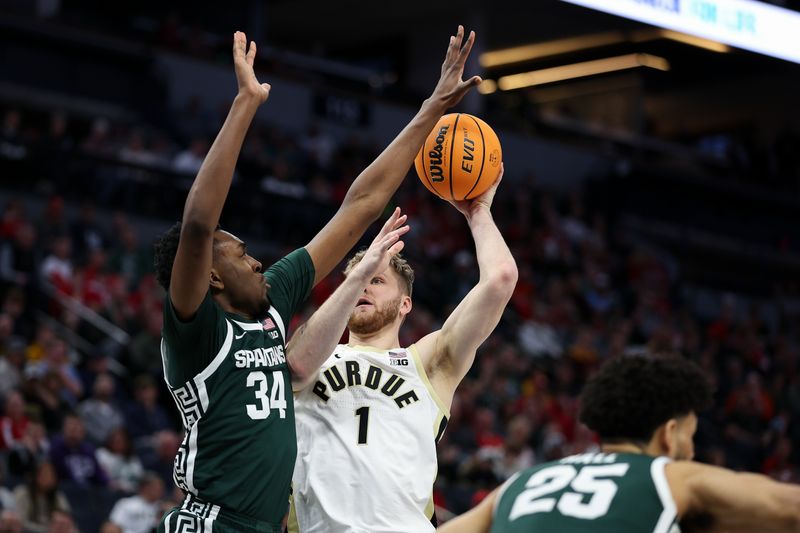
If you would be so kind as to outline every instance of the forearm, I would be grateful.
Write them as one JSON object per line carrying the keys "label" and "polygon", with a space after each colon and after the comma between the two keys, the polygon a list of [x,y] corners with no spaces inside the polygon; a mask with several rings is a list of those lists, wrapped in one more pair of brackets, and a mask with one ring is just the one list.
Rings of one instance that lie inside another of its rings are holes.
{"label": "forearm", "polygon": [[402,182],[426,138],[446,110],[446,104],[442,99],[430,98],[424,101],[420,109],[411,121],[386,148],[353,182],[343,202],[343,207],[355,207],[363,210],[371,215],[373,219],[379,216],[386,204]]}
{"label": "forearm", "polygon": [[467,217],[469,226],[475,243],[477,260],[479,268],[481,282],[492,281],[513,285],[516,283],[517,275],[516,263],[493,218],[489,208],[481,205],[472,209]]}
{"label": "forearm", "polygon": [[293,336],[287,346],[287,360],[292,373],[293,390],[302,390],[313,378],[316,372],[333,351],[346,327],[350,315],[368,280],[354,272],[353,271],[329,298],[319,307],[309,319]]}
{"label": "forearm", "polygon": [[217,224],[231,184],[237,160],[247,131],[260,104],[256,97],[239,93],[235,99],[224,123],[202,164],[197,176],[189,192],[186,202],[183,221],[203,228],[208,231],[213,231]]}

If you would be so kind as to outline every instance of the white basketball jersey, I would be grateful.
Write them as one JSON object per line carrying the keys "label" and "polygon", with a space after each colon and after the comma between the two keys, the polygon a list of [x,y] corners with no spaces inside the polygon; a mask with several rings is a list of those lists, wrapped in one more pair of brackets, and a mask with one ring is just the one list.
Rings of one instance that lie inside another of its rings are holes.
{"label": "white basketball jersey", "polygon": [[293,506],[288,531],[338,533],[419,533],[434,531],[431,521],[433,511],[432,491],[437,471],[436,442],[444,431],[449,413],[431,387],[415,347],[379,350],[368,347],[339,345],[332,356],[323,364],[315,381],[295,396],[298,453],[293,479]]}

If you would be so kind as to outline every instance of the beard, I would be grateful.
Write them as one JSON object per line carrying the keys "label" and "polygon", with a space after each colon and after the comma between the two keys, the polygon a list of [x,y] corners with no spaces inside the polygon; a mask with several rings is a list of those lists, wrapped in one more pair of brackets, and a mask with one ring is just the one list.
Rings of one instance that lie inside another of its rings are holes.
{"label": "beard", "polygon": [[401,298],[397,298],[388,302],[381,309],[375,308],[371,312],[363,313],[356,310],[350,315],[347,325],[348,330],[359,335],[371,334],[378,331],[395,320],[399,314],[399,309]]}

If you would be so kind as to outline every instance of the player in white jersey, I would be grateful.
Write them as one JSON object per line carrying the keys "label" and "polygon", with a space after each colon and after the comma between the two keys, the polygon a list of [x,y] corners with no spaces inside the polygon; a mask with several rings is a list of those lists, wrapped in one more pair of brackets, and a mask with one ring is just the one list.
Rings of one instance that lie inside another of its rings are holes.
{"label": "player in white jersey", "polygon": [[[490,209],[500,178],[486,193],[471,201],[452,203],[465,216],[475,242],[480,279],[440,328],[407,347],[399,346],[399,328],[412,308],[413,271],[405,260],[394,254],[383,270],[367,279],[360,263],[363,256],[358,254],[347,264],[345,281],[297,332],[286,348],[312,360],[317,357],[323,362],[320,371],[310,380],[294,383],[298,445],[298,455],[293,478],[293,502],[289,531],[339,533],[419,533],[434,530],[432,490],[437,471],[436,442],[444,431],[454,391],[471,366],[477,349],[496,327],[516,284],[517,272],[515,261],[493,220]],[[348,345],[336,345],[346,324],[350,336]]]}

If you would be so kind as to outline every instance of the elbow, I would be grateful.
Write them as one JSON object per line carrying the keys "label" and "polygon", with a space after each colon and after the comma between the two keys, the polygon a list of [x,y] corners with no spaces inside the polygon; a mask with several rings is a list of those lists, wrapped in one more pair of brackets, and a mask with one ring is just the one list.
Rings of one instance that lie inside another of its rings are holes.
{"label": "elbow", "polygon": [[498,264],[490,276],[488,282],[492,288],[492,290],[506,295],[509,300],[516,286],[518,278],[518,269],[513,259]]}
{"label": "elbow", "polygon": [[184,238],[195,241],[212,239],[217,224],[210,224],[200,217],[187,213],[183,220],[181,230],[181,238]]}
{"label": "elbow", "polygon": [[342,211],[356,212],[364,220],[369,221],[370,224],[379,219],[385,207],[385,202],[381,203],[374,195],[366,191],[356,191],[350,190],[346,195],[341,207]]}
{"label": "elbow", "polygon": [[292,357],[291,355],[287,355],[287,364],[294,383],[307,383],[310,379],[313,371],[308,365],[304,365],[297,357]]}

